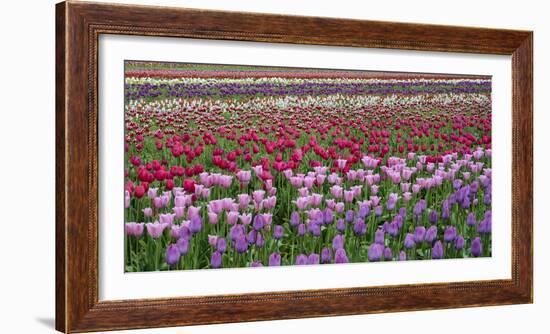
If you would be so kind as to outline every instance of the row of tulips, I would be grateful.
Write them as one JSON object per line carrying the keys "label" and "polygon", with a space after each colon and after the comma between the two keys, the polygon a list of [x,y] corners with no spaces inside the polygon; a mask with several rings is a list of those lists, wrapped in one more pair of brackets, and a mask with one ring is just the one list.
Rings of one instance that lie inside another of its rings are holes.
{"label": "row of tulips", "polygon": [[338,93],[320,96],[312,95],[259,97],[248,93],[230,97],[208,96],[151,100],[147,97],[129,98],[126,103],[126,148],[125,191],[126,271],[140,271],[271,266],[478,257],[491,255],[491,135],[490,94],[470,92],[434,94],[407,94],[397,88],[390,95],[382,95]]}

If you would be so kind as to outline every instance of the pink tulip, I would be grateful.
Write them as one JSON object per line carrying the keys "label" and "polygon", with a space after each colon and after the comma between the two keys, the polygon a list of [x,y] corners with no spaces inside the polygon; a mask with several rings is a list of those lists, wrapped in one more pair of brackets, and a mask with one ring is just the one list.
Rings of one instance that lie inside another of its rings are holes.
{"label": "pink tulip", "polygon": [[223,200],[213,200],[209,202],[208,207],[210,211],[216,214],[219,214],[224,208],[224,204]]}
{"label": "pink tulip", "polygon": [[250,214],[241,214],[239,217],[243,225],[249,225],[251,223],[252,219],[252,215]]}
{"label": "pink tulip", "polygon": [[199,174],[199,179],[202,184],[206,187],[210,187],[212,184],[211,179],[209,173],[205,172]]}
{"label": "pink tulip", "polygon": [[377,196],[370,196],[370,199],[372,206],[378,206],[380,202],[381,198]]}
{"label": "pink tulip", "polygon": [[165,224],[172,225],[175,217],[175,214],[173,213],[171,214],[160,214],[159,217],[159,222]]}
{"label": "pink tulip", "polygon": [[337,185],[333,185],[335,186],[332,186],[330,191],[333,196],[333,197],[337,198],[341,198],[343,193],[343,188]]}
{"label": "pink tulip", "polygon": [[290,178],[290,182],[293,187],[298,188],[302,186],[304,179],[305,178],[297,176],[293,176],[291,177]]}
{"label": "pink tulip", "polygon": [[147,223],[146,226],[148,234],[154,239],[158,239],[162,234],[164,230],[168,227],[168,224],[158,223],[160,222],[157,222],[153,223]]}
{"label": "pink tulip", "polygon": [[147,190],[147,195],[150,199],[154,199],[157,195],[158,188],[149,188],[148,192]]}
{"label": "pink tulip", "polygon": [[239,217],[239,213],[236,211],[231,211],[226,214],[227,222],[229,225],[233,225],[236,224]]}
{"label": "pink tulip", "polygon": [[184,216],[185,212],[185,208],[183,207],[173,207],[173,211],[175,215],[176,218],[182,218]]}
{"label": "pink tulip", "polygon": [[233,198],[225,198],[221,200],[222,202],[222,206],[224,210],[229,211],[233,208],[233,205],[235,201]]}
{"label": "pink tulip", "polygon": [[305,196],[307,197],[299,197],[294,201],[292,202],[296,204],[296,205],[299,210],[304,210],[310,203],[310,196]]}
{"label": "pink tulip", "polygon": [[322,202],[323,196],[322,194],[313,193],[310,198],[310,203],[311,205],[316,207],[320,206]]}
{"label": "pink tulip", "polygon": [[298,189],[298,193],[300,197],[304,197],[309,195],[309,191],[308,188],[304,187]]}
{"label": "pink tulip", "polygon": [[142,211],[145,217],[151,217],[153,216],[153,212],[152,208],[147,207],[147,208],[142,209]]}
{"label": "pink tulip", "polygon": [[225,188],[229,188],[231,186],[232,182],[232,176],[226,175],[222,175],[220,178],[220,185]]}
{"label": "pink tulip", "polygon": [[371,194],[375,195],[377,194],[379,190],[379,186],[377,185],[372,185],[371,188]]}
{"label": "pink tulip", "polygon": [[218,239],[218,236],[214,235],[208,235],[208,242],[212,247],[216,247]]}
{"label": "pink tulip", "polygon": [[153,204],[155,208],[163,208],[164,206],[163,201],[161,197],[155,197],[153,200]]}
{"label": "pink tulip", "polygon": [[360,197],[362,192],[362,189],[363,187],[359,185],[355,186],[352,186],[351,189],[352,193],[353,191],[354,197]]}
{"label": "pink tulip", "polygon": [[316,177],[316,181],[318,186],[322,185],[325,181],[327,176],[323,174],[317,174]]}
{"label": "pink tulip", "polygon": [[200,195],[202,198],[206,198],[205,199],[210,197],[211,192],[210,188],[203,188]]}
{"label": "pink tulip", "polygon": [[255,190],[252,196],[253,198],[256,203],[260,203],[264,198],[265,194],[265,191],[263,190]]}
{"label": "pink tulip", "polygon": [[354,192],[352,191],[346,191],[348,190],[344,191],[344,201],[350,203],[348,202],[352,202],[354,198]]}
{"label": "pink tulip", "polygon": [[277,198],[275,197],[277,196],[271,196],[263,200],[262,204],[264,209],[270,210],[275,207]]}
{"label": "pink tulip", "polygon": [[242,170],[238,172],[237,171],[236,176],[238,180],[241,184],[247,184],[250,182],[251,178],[251,172],[249,171]]}
{"label": "pink tulip", "polygon": [[209,223],[213,225],[217,224],[218,220],[218,215],[216,213],[209,211],[208,214]]}
{"label": "pink tulip", "polygon": [[190,219],[197,216],[200,216],[200,213],[201,207],[189,206],[188,211],[188,218]]}
{"label": "pink tulip", "polygon": [[191,196],[187,195],[183,195],[181,196],[176,196],[175,199],[175,206],[178,207],[184,207],[191,204],[192,203],[191,198]]}
{"label": "pink tulip", "polygon": [[270,225],[272,222],[272,217],[273,217],[271,213],[264,213],[263,216],[264,222],[264,226],[266,225]]}
{"label": "pink tulip", "polygon": [[292,178],[293,172],[291,169],[287,169],[283,171],[283,175],[284,175],[286,179],[289,179],[291,176]]}
{"label": "pink tulip", "polygon": [[250,196],[247,194],[240,194],[238,195],[237,195],[239,203],[239,209],[244,209],[248,207],[250,200]]}
{"label": "pink tulip", "polygon": [[140,236],[143,234],[144,228],[144,223],[143,223],[127,222],[129,223],[125,223],[125,231],[126,235],[135,236]]}
{"label": "pink tulip", "polygon": [[180,231],[181,227],[180,225],[172,225],[171,228],[171,237],[177,239],[178,239],[180,235]]}
{"label": "pink tulip", "polygon": [[125,191],[125,208],[128,208],[130,205],[131,197],[129,192],[127,191]]}
{"label": "pink tulip", "polygon": [[310,176],[306,176],[303,181],[305,187],[309,189],[311,189],[313,187],[315,180],[315,178]]}

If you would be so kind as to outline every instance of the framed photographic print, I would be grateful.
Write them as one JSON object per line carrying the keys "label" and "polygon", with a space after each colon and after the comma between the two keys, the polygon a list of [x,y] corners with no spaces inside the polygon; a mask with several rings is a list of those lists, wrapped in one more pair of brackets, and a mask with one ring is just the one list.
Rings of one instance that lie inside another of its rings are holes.
{"label": "framed photographic print", "polygon": [[63,333],[418,310],[525,303],[532,303],[532,32],[476,28],[106,4],[67,1],[56,7],[56,328]]}

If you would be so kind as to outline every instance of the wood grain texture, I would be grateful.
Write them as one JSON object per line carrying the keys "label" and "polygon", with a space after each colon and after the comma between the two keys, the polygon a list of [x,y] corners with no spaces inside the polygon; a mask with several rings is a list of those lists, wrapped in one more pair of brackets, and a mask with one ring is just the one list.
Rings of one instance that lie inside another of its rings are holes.
{"label": "wood grain texture", "polygon": [[[532,302],[533,263],[532,256],[532,165],[533,161],[532,120],[533,87],[532,32],[506,30],[276,15],[74,2],[69,1],[56,5],[56,307],[56,329],[65,332],[73,332],[186,325],[355,314],[525,303]],[[513,116],[512,207],[512,278],[505,280],[298,291],[217,296],[115,301],[98,301],[98,254],[97,113],[97,44],[100,34],[119,34],[233,40],[433,51],[512,55]]]}

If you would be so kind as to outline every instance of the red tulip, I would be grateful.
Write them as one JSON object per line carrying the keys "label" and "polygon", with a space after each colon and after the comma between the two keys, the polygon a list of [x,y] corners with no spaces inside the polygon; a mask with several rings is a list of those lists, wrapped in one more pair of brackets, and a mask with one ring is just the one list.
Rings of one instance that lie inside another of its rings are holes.
{"label": "red tulip", "polygon": [[135,189],[134,194],[137,199],[138,197],[138,199],[143,197],[145,193],[145,189],[143,185],[138,185]]}
{"label": "red tulip", "polygon": [[185,179],[183,182],[182,186],[186,192],[190,193],[194,193],[195,189],[195,181],[192,179]]}

